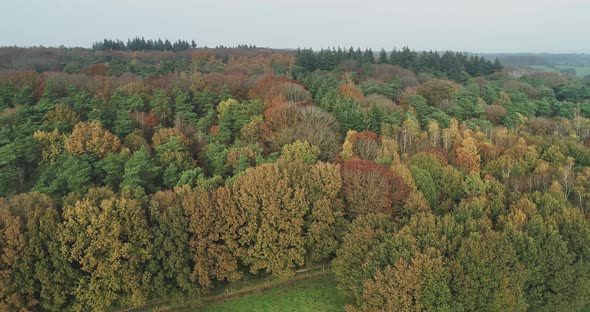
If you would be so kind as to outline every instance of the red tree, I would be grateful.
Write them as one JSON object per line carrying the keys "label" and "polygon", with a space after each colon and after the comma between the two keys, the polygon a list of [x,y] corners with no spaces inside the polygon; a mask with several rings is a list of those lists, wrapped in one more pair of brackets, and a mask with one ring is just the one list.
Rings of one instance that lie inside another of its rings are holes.
{"label": "red tree", "polygon": [[371,161],[354,159],[344,163],[342,172],[343,182],[343,192],[348,215],[354,217],[372,212],[383,212],[392,214],[396,214],[404,203],[410,192],[410,187],[403,182],[402,178],[386,167],[375,163]]}

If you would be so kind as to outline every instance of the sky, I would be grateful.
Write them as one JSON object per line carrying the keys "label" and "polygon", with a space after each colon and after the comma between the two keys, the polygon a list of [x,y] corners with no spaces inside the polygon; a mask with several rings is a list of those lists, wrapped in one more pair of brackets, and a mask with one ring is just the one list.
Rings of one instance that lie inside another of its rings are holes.
{"label": "sky", "polygon": [[0,46],[12,45],[25,46],[77,46],[90,47],[93,42],[107,38],[124,40],[135,37],[195,40],[198,46],[253,44],[260,47],[283,48],[310,47],[316,49],[335,46],[370,48],[374,50],[407,47],[417,50],[450,50],[470,52],[507,52],[590,53],[590,0],[584,0],[384,0],[299,0],[295,1],[267,0],[169,0],[163,1],[141,0],[0,0]]}

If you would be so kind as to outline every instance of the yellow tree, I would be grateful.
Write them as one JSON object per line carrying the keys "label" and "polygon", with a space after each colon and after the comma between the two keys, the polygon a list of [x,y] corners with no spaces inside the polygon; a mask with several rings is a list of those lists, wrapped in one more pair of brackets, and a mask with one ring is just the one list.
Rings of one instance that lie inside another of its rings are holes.
{"label": "yellow tree", "polygon": [[443,144],[443,148],[447,150],[450,150],[459,136],[458,122],[455,118],[451,119],[451,123],[448,128],[442,130],[442,134],[441,137]]}
{"label": "yellow tree", "polygon": [[258,167],[249,169],[237,178],[232,187],[234,202],[234,213],[240,215],[243,221],[242,226],[238,228],[236,252],[244,263],[250,267],[250,271],[254,273],[263,270],[281,277],[286,277],[292,275],[295,268],[304,264],[305,248],[304,217],[310,207],[304,190],[290,185],[289,177],[275,164],[264,164]]}
{"label": "yellow tree", "polygon": [[432,147],[438,147],[440,143],[441,137],[441,133],[440,128],[438,122],[434,121],[430,121],[427,128],[429,140],[429,145]]}
{"label": "yellow tree", "polygon": [[461,141],[460,145],[456,150],[456,156],[458,165],[466,169],[468,173],[476,172],[480,172],[480,164],[481,158],[479,154],[475,139],[471,135],[471,131],[465,131],[463,140]]}
{"label": "yellow tree", "polygon": [[28,298],[21,293],[15,282],[14,269],[15,265],[24,246],[24,234],[21,227],[21,222],[19,217],[13,215],[5,209],[1,209],[0,212],[0,303],[0,310],[5,311],[17,311],[21,309],[25,309],[29,305],[34,305],[35,299],[28,303],[30,299],[34,298]]}
{"label": "yellow tree", "polygon": [[61,129],[72,129],[76,124],[80,122],[80,118],[78,114],[73,110],[67,106],[63,104],[57,104],[55,108],[47,113],[45,117],[46,117],[46,123],[52,126],[57,127]]}
{"label": "yellow tree", "polygon": [[83,122],[76,124],[72,133],[65,141],[65,147],[68,152],[74,155],[89,154],[95,154],[100,158],[104,158],[110,153],[115,153],[120,149],[121,143],[118,137],[102,127],[99,122]]}
{"label": "yellow tree", "polygon": [[317,163],[311,170],[311,175],[307,198],[311,204],[311,208],[307,217],[306,232],[307,240],[306,247],[311,261],[318,261],[329,259],[335,252],[339,244],[339,238],[344,234],[340,230],[343,219],[343,204],[341,199],[342,181],[339,164]]}
{"label": "yellow tree", "polygon": [[355,136],[358,132],[354,130],[348,130],[346,134],[345,140],[342,146],[342,150],[340,154],[341,159],[345,161],[351,159],[354,155],[354,140]]}
{"label": "yellow tree", "polygon": [[62,251],[74,267],[78,267],[82,274],[75,295],[76,301],[73,309],[101,311],[108,310],[115,304],[126,305],[138,305],[145,302],[151,286],[151,275],[148,265],[152,257],[152,242],[145,211],[138,200],[118,197],[107,188],[90,189],[84,198],[67,205],[63,209],[63,219],[58,236],[62,245]]}
{"label": "yellow tree", "polygon": [[162,128],[153,135],[152,140],[153,148],[156,148],[168,142],[173,138],[178,138],[179,141],[182,147],[187,148],[189,144],[189,141],[185,134],[181,132],[178,128]]}
{"label": "yellow tree", "polygon": [[375,274],[373,278],[364,282],[362,311],[402,311],[406,312],[417,311],[440,311],[449,310],[452,305],[451,293],[448,284],[450,277],[448,270],[445,266],[444,259],[436,249],[430,249],[423,253],[419,252],[408,261],[400,258],[391,266],[387,266]]}
{"label": "yellow tree", "polygon": [[309,206],[306,212],[304,229],[306,237],[306,245],[308,260],[313,262],[329,259],[337,248],[339,238],[342,234],[339,229],[343,221],[343,204],[341,199],[342,181],[339,165],[317,162],[321,152],[319,148],[307,142],[297,141],[284,147],[281,156],[276,164],[288,179],[290,187],[303,190]]}
{"label": "yellow tree", "polygon": [[41,155],[43,163],[53,163],[60,155],[64,148],[64,144],[65,136],[60,134],[57,129],[53,129],[55,130],[51,132],[40,131],[36,131],[32,136],[38,141],[41,146]]}
{"label": "yellow tree", "polygon": [[241,278],[242,274],[238,269],[238,261],[228,245],[223,241],[227,236],[228,227],[226,227],[226,221],[218,208],[216,200],[217,196],[217,191],[209,192],[207,189],[200,187],[191,190],[189,186],[185,186],[174,190],[181,195],[181,204],[185,214],[188,219],[188,242],[192,256],[192,260],[193,266],[191,275],[191,279],[198,282],[204,289],[211,288],[213,279],[220,281],[225,279],[234,280]]}
{"label": "yellow tree", "polygon": [[64,310],[71,299],[71,291],[75,280],[73,271],[68,265],[60,249],[60,245],[56,238],[58,233],[59,215],[54,202],[49,196],[38,193],[24,193],[13,197],[8,200],[0,199],[0,255],[0,310],[13,311],[30,309],[35,311],[40,309],[55,311]]}

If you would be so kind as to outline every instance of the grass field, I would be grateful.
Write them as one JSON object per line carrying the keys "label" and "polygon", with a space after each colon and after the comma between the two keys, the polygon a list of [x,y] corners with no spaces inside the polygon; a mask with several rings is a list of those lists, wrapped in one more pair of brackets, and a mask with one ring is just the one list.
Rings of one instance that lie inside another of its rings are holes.
{"label": "grass field", "polygon": [[549,71],[556,71],[556,69],[548,66],[542,65],[526,65],[529,67],[540,70]]}
{"label": "grass field", "polygon": [[343,307],[346,303],[345,299],[336,291],[336,283],[331,274],[326,274],[315,278],[296,281],[285,285],[280,285],[264,291],[212,303],[196,309],[187,307],[183,311],[229,312],[252,311],[252,312],[279,311],[297,311],[308,312],[324,311],[328,312],[333,311],[344,311]]}
{"label": "grass field", "polygon": [[557,71],[561,69],[568,69],[572,68],[576,70],[576,75],[579,77],[583,77],[589,75],[590,75],[590,66],[576,66],[558,65],[554,67],[551,67],[543,65],[534,65],[528,67],[534,68],[539,70],[550,71]]}
{"label": "grass field", "polygon": [[566,66],[558,65],[557,68],[562,69],[567,69],[572,68],[576,70],[576,75],[580,77],[583,77],[587,75],[590,75],[590,67],[578,66]]}

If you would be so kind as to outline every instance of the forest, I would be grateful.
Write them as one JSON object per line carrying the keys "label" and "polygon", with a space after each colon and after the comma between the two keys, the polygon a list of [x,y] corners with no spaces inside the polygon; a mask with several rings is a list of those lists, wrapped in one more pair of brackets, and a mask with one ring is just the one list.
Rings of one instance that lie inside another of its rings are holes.
{"label": "forest", "polygon": [[243,45],[236,47],[197,47],[195,42],[136,38],[125,41],[106,39],[89,48],[2,47],[0,55],[0,311],[107,311],[135,307],[173,296],[201,299],[219,287],[250,278],[269,276],[288,281],[300,269],[320,264],[331,267],[340,293],[347,298],[345,311],[580,311],[590,300],[590,80],[557,72],[534,71],[523,74],[503,67],[500,61],[460,52],[415,51],[408,48],[378,51],[344,48],[282,50]]}

